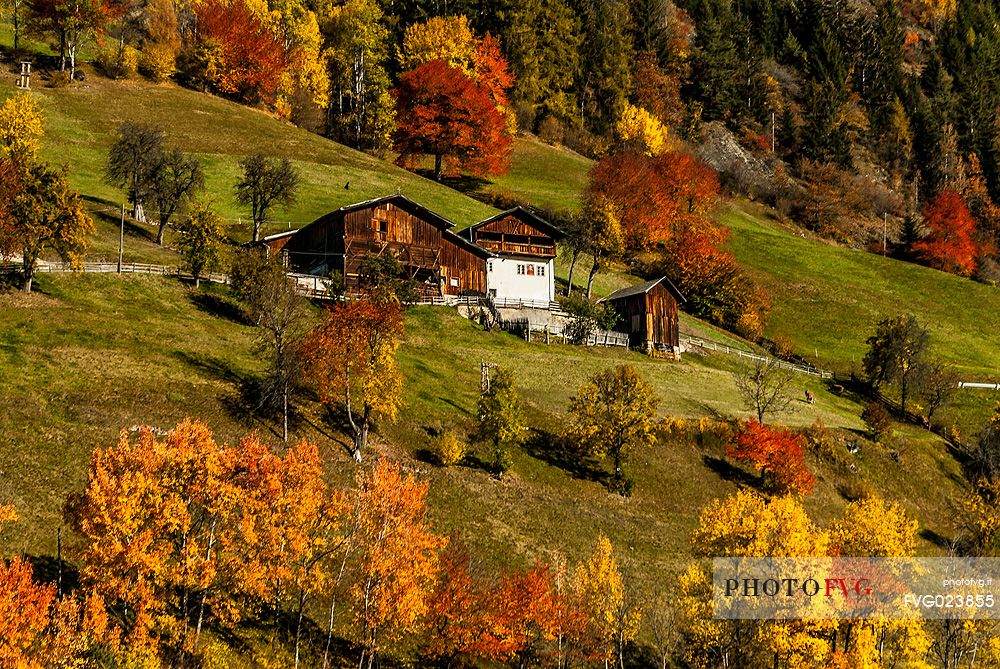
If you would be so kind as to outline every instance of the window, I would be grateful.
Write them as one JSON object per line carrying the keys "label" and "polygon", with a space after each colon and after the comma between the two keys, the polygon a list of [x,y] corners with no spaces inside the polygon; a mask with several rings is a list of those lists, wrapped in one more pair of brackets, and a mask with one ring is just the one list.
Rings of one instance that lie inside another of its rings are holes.
{"label": "window", "polygon": [[540,265],[539,267],[538,265],[537,272],[538,276],[545,276],[545,267],[544,265]]}
{"label": "window", "polygon": [[520,275],[524,275],[525,273],[525,266],[522,264],[517,264],[517,274]]}
{"label": "window", "polygon": [[527,265],[527,274],[533,276],[534,276],[535,272],[535,266],[533,265]]}
{"label": "window", "polygon": [[493,263],[491,260],[488,264],[487,268],[488,272],[492,272],[493,270]]}
{"label": "window", "polygon": [[457,278],[451,278],[450,280],[450,284],[452,287],[456,287],[460,284]]}

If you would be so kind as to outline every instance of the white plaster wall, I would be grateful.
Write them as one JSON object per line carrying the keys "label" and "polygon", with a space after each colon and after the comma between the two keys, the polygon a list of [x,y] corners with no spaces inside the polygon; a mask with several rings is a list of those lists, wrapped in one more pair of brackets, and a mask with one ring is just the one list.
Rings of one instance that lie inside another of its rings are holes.
{"label": "white plaster wall", "polygon": [[[530,300],[552,301],[555,295],[554,270],[554,259],[546,260],[535,258],[504,257],[487,259],[487,291],[499,298]],[[527,274],[529,264],[533,269],[534,274]],[[518,266],[524,267],[524,273],[518,273]]]}

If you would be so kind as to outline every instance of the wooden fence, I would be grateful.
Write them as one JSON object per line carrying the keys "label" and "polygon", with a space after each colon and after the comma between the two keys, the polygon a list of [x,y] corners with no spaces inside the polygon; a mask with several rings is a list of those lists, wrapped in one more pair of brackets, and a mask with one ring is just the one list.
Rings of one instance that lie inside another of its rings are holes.
{"label": "wooden fence", "polygon": [[[514,333],[530,341],[532,334],[543,336],[546,344],[554,341],[558,343],[570,343],[570,338],[564,326],[545,323],[532,322],[526,318],[506,319],[500,321],[499,326],[506,331]],[[629,343],[629,338],[627,334],[613,331],[601,330],[595,330],[587,337],[586,341],[580,343],[587,346],[628,347]]]}
{"label": "wooden fence", "polygon": [[[75,268],[69,263],[59,262],[39,261],[35,268],[35,273],[67,273],[77,271],[84,273],[112,273],[172,276],[187,278],[194,278],[190,272],[180,267],[143,263],[122,263],[119,269],[118,262],[85,262]],[[201,280],[218,283],[228,283],[228,275],[221,273],[210,272],[202,275]],[[23,271],[23,266],[19,263],[2,263],[0,267],[0,273],[14,273]]]}
{"label": "wooden fence", "polygon": [[1000,390],[1000,383],[967,382],[959,381],[958,384],[958,389],[979,389]]}
{"label": "wooden fence", "polygon": [[758,361],[768,363],[772,361],[776,363],[779,368],[803,374],[824,378],[833,378],[833,373],[816,367],[791,363],[716,342],[688,335],[680,334],[679,341],[686,347],[694,347],[719,352],[757,362]]}

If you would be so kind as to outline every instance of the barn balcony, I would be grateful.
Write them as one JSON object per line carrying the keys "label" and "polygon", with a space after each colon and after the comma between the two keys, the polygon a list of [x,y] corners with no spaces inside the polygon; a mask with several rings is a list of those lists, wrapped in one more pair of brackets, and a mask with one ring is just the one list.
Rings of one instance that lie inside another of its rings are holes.
{"label": "barn balcony", "polygon": [[501,254],[536,256],[547,258],[551,258],[556,256],[556,246],[552,243],[540,243],[532,241],[513,241],[509,239],[499,240],[491,239],[481,236],[475,241],[478,245],[493,252]]}

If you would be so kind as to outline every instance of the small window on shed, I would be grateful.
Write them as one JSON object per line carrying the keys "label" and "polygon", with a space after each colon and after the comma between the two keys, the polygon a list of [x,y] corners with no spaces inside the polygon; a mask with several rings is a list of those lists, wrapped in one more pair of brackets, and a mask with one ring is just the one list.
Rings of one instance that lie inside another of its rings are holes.
{"label": "small window on shed", "polygon": [[379,230],[381,234],[386,235],[388,231],[388,220],[381,220],[379,223]]}
{"label": "small window on shed", "polygon": [[456,287],[460,284],[458,278],[451,278],[450,280],[450,284],[452,287]]}

